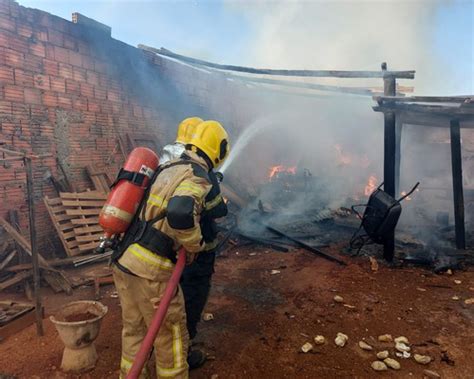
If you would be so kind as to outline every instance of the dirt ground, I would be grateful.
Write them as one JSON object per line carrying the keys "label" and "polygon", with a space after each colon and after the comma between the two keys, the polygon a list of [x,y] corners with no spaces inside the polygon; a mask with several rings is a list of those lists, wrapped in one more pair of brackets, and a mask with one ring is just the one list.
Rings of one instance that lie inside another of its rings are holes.
{"label": "dirt ground", "polygon": [[[213,289],[206,311],[214,314],[214,320],[201,323],[197,344],[208,352],[210,359],[203,368],[191,372],[191,378],[296,378],[422,378],[424,369],[436,371],[443,378],[474,378],[474,305],[464,304],[465,299],[474,297],[474,270],[437,275],[419,268],[391,268],[379,261],[378,272],[372,272],[368,258],[344,258],[350,265],[343,267],[302,251],[276,252],[262,248],[234,248],[217,260]],[[109,308],[96,343],[99,360],[94,370],[79,376],[64,374],[59,370],[62,346],[54,327],[49,320],[45,320],[45,337],[36,337],[34,325],[0,343],[0,374],[24,378],[112,378],[118,376],[121,322],[119,300],[113,297],[114,287],[102,287],[103,301]],[[413,358],[405,359],[395,357],[393,343],[379,343],[376,336],[387,333],[396,336],[405,336],[409,339],[413,353],[428,354],[435,360],[426,366],[416,363]],[[68,300],[93,298],[92,286],[76,290],[72,297],[46,293],[46,310],[49,315]],[[401,363],[401,371],[374,372],[369,365],[375,360],[375,351],[386,350]],[[304,342],[312,342],[315,335],[325,335],[327,343],[306,354],[299,351]],[[339,331],[348,334],[349,340],[345,347],[337,347],[333,341]],[[373,352],[362,351],[357,345],[361,339],[375,347]],[[343,297],[343,303],[336,303],[333,299],[336,294]],[[272,269],[280,272],[272,274]]]}

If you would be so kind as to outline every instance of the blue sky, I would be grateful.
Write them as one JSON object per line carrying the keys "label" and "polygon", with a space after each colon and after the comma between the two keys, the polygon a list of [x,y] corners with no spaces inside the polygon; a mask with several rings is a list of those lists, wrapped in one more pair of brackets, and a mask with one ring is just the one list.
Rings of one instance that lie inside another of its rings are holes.
{"label": "blue sky", "polygon": [[[389,62],[397,62],[401,69],[416,68],[421,75],[420,84],[440,79],[440,73],[448,67],[452,84],[440,82],[436,90],[452,93],[474,93],[474,2],[470,0],[369,0],[309,1],[303,2],[223,0],[219,1],[164,1],[106,0],[102,1],[36,0],[18,0],[21,5],[41,9],[70,20],[72,13],[76,11],[111,26],[113,37],[135,46],[140,43],[158,47],[165,47],[176,52],[218,62],[240,65],[270,65],[276,68],[284,68],[293,63],[292,68],[300,62],[304,68],[318,69],[321,64],[317,59],[305,59],[305,49],[293,49],[294,39],[284,39],[300,25],[291,23],[291,17],[304,17],[306,9],[313,12],[306,20],[311,24],[318,24],[318,18],[327,8],[334,7],[332,15],[336,16],[345,12],[351,17],[350,7],[355,5],[370,10],[382,3],[392,4],[394,13],[403,8],[397,18],[387,19],[387,31],[380,30],[380,24],[374,26],[375,30],[368,29],[367,34],[373,46],[381,47],[391,28],[389,38],[399,45],[400,55],[395,48],[380,52]],[[283,59],[277,55],[271,59],[273,42],[296,56],[295,62]],[[345,66],[336,69],[366,69],[363,59],[344,60]],[[403,42],[396,41],[398,36],[394,29],[402,30],[410,27],[414,38],[402,34]],[[303,37],[317,43],[318,28]],[[425,38],[417,41],[417,22],[424,25],[420,32]],[[347,30],[341,32],[341,36],[335,38],[339,43],[343,34],[358,26],[348,23]],[[422,56],[415,59],[404,58],[397,60],[403,53],[408,57],[413,53]],[[407,19],[412,4],[416,4],[412,19]],[[403,44],[420,44],[405,51]],[[379,64],[379,55],[368,61]],[[268,29],[272,29],[274,34],[269,36]],[[331,21],[320,20],[330,26]],[[361,50],[371,45],[361,45]],[[328,39],[328,46],[334,42]],[[425,44],[429,46],[424,54]],[[339,49],[344,50],[343,42]]]}

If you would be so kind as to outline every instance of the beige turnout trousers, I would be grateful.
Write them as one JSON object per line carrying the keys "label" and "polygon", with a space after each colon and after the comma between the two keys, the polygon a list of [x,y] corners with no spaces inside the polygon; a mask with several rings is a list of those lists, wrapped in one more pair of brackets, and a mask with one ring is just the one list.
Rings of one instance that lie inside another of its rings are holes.
{"label": "beige turnout trousers", "polygon": [[[123,325],[122,338],[121,378],[125,378],[132,365],[134,358],[140,347],[152,319],[158,303],[165,291],[166,282],[154,281],[125,273],[114,265],[113,270],[114,280],[121,304]],[[179,379],[188,378],[188,370],[187,357],[189,338],[186,326],[186,320],[183,295],[180,287],[176,294],[171,301],[167,314],[155,341],[154,348],[156,360],[156,373],[158,378],[174,378]],[[141,378],[146,378],[148,374],[144,368]]]}

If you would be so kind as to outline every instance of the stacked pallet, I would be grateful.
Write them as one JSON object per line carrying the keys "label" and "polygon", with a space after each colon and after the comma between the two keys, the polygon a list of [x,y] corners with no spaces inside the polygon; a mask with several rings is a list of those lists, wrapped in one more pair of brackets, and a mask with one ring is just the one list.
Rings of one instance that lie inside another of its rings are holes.
{"label": "stacked pallet", "polygon": [[103,234],[103,230],[99,224],[99,214],[108,195],[102,192],[89,191],[80,193],[60,193],[60,198],[51,199],[46,197],[44,201],[49,214],[63,245],[66,252],[69,256],[75,256],[95,249],[98,245]]}

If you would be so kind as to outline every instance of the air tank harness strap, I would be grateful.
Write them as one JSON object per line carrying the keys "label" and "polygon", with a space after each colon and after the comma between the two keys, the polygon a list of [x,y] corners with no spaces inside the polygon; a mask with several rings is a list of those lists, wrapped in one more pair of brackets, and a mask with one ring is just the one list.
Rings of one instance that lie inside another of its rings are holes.
{"label": "air tank harness strap", "polygon": [[139,186],[142,186],[144,179],[148,176],[142,173],[129,171],[122,168],[121,168],[119,172],[115,181],[111,184],[110,188],[112,188],[121,180],[126,180],[130,182]]}

